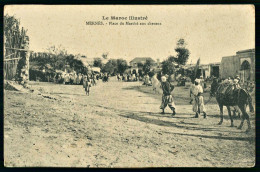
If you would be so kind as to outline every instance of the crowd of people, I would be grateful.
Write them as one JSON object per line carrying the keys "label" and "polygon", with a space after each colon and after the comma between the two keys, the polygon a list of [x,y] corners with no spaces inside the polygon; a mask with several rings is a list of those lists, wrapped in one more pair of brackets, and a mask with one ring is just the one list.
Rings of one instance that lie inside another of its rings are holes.
{"label": "crowd of people", "polygon": [[107,75],[105,74],[98,74],[93,72],[91,73],[83,74],[79,73],[77,74],[76,72],[68,73],[62,72],[64,73],[56,73],[54,76],[53,82],[54,81],[56,83],[68,85],[82,85],[84,77],[86,77],[93,80],[93,82],[102,78]]}
{"label": "crowd of people", "polygon": [[117,76],[118,81],[133,82],[138,81],[142,81],[144,77],[138,73],[137,74],[133,73],[133,74],[128,73],[126,74],[121,74],[123,75],[119,74],[115,75]]}

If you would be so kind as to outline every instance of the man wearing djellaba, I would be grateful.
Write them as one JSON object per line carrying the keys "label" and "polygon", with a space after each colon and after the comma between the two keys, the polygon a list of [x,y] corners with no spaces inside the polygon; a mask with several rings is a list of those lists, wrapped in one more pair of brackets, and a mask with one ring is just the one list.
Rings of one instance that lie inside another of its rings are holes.
{"label": "man wearing djellaba", "polygon": [[173,96],[171,94],[172,90],[173,92],[174,86],[169,83],[171,82],[168,82],[166,77],[164,76],[162,76],[161,79],[161,87],[163,91],[162,98],[162,102],[160,108],[161,110],[162,108],[162,114],[166,113],[164,111],[167,105],[168,105],[171,110],[173,111],[172,116],[174,116],[176,114],[175,109],[175,104],[173,100]]}
{"label": "man wearing djellaba", "polygon": [[198,118],[201,112],[202,113],[204,114],[204,118],[206,118],[207,114],[206,113],[206,109],[204,103],[203,93],[203,89],[201,85],[200,84],[200,79],[195,79],[195,86],[193,92],[193,93],[195,100],[193,103],[193,111],[196,113],[195,118]]}

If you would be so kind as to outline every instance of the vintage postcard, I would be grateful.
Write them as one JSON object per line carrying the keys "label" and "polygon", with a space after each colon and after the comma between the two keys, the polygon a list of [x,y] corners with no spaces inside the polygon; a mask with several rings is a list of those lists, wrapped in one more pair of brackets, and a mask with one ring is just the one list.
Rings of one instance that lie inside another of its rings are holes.
{"label": "vintage postcard", "polygon": [[255,148],[255,5],[247,5],[5,5],[4,11],[4,166],[9,167],[80,167],[131,168],[166,167],[254,167],[256,155]]}

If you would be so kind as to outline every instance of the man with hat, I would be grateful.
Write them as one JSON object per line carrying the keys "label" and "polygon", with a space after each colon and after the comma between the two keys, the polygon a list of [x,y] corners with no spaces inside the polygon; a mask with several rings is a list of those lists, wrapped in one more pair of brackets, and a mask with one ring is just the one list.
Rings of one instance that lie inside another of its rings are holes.
{"label": "man with hat", "polygon": [[174,86],[169,83],[171,82],[168,82],[166,77],[164,76],[162,76],[161,79],[161,87],[163,91],[162,98],[162,102],[160,108],[161,110],[162,108],[162,114],[164,114],[164,109],[166,108],[167,104],[172,111],[173,111],[172,115],[174,116],[176,114],[175,109],[175,104],[173,100],[173,98],[171,94],[172,90],[173,92]]}
{"label": "man with hat", "polygon": [[201,85],[200,84],[200,79],[195,79],[195,85],[194,89],[192,93],[194,96],[195,100],[193,104],[193,111],[196,113],[195,118],[198,118],[200,113],[203,113],[204,114],[204,118],[206,118],[206,111],[204,103],[203,94],[203,89]]}

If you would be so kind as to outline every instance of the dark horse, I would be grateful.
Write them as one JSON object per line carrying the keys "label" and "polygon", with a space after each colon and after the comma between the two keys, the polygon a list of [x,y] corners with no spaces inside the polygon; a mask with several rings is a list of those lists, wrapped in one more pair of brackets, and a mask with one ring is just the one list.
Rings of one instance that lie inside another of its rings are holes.
{"label": "dark horse", "polygon": [[211,93],[214,94],[215,94],[220,110],[220,122],[217,124],[221,125],[223,121],[223,106],[226,106],[228,111],[229,116],[231,121],[231,127],[233,127],[233,119],[231,115],[231,111],[230,107],[233,106],[238,106],[242,113],[241,123],[240,124],[238,128],[239,129],[241,129],[246,118],[248,126],[247,132],[248,131],[251,129],[250,119],[249,121],[249,116],[246,111],[247,104],[248,106],[249,104],[250,112],[254,112],[254,108],[252,104],[252,99],[248,92],[245,89],[239,88],[235,90],[232,90],[232,85],[228,84],[220,83],[221,84],[217,84],[216,88],[212,88],[211,86]]}

